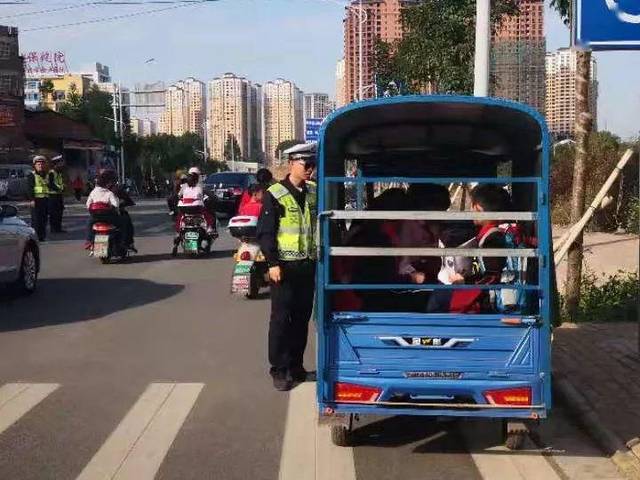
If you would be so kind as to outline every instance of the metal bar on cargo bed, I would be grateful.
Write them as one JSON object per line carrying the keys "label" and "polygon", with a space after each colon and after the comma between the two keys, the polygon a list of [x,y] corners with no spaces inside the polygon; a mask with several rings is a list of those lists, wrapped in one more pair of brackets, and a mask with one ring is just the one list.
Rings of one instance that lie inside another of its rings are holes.
{"label": "metal bar on cargo bed", "polygon": [[474,220],[533,221],[537,220],[537,212],[474,212],[470,211],[458,212],[426,211],[369,211],[347,210],[333,210],[331,211],[321,212],[320,216],[329,217],[335,220],[440,220],[453,221]]}
{"label": "metal bar on cargo bed", "polygon": [[407,402],[372,401],[326,401],[327,404],[344,405],[382,406],[391,407],[406,406],[428,408],[442,408],[465,409],[511,409],[515,410],[542,409],[546,409],[546,404],[534,405],[510,405],[488,404],[464,404],[442,403],[429,403]]}
{"label": "metal bar on cargo bed", "polygon": [[341,284],[335,284],[333,283],[326,286],[326,290],[333,291],[366,290],[376,291],[379,290],[399,290],[404,292],[440,290],[513,290],[534,291],[541,290],[542,287],[535,285],[509,284],[476,285],[462,284],[451,285],[435,284]]}
{"label": "metal bar on cargo bed", "polygon": [[386,184],[393,183],[422,184],[427,184],[429,183],[447,185],[451,183],[465,183],[496,184],[503,185],[515,183],[537,183],[543,180],[539,177],[425,177],[395,177],[391,176],[387,177],[380,176],[376,177],[354,177],[330,176],[323,179],[328,183],[345,183],[349,184],[376,183],[382,183]]}
{"label": "metal bar on cargo bed", "polygon": [[330,256],[357,257],[439,257],[447,256],[470,257],[493,257],[498,258],[507,257],[534,258],[538,256],[538,251],[535,249],[506,249],[486,248],[394,248],[372,247],[330,247]]}

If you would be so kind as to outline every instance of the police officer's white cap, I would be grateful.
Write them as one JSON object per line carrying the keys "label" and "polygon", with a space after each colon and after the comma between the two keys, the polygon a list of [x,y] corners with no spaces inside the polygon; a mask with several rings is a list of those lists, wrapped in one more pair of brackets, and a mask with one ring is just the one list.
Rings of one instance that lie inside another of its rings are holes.
{"label": "police officer's white cap", "polygon": [[317,148],[317,142],[311,142],[313,143],[299,144],[284,151],[283,153],[288,156],[289,160],[295,160],[302,159],[311,158],[316,156]]}
{"label": "police officer's white cap", "polygon": [[42,163],[47,162],[47,158],[45,156],[41,155],[38,155],[34,157],[32,162],[35,166],[36,163],[44,162]]}

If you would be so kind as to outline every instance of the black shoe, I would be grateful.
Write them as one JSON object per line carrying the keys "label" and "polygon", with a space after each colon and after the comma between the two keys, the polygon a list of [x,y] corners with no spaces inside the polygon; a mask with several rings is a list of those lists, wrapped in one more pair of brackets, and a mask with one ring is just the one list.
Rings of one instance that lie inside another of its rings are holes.
{"label": "black shoe", "polygon": [[274,387],[277,391],[288,391],[292,389],[293,383],[285,371],[276,370],[271,372],[271,375],[273,379],[273,383]]}
{"label": "black shoe", "polygon": [[306,382],[309,374],[304,368],[305,367],[299,366],[301,367],[295,367],[290,369],[289,374],[293,382],[300,383]]}

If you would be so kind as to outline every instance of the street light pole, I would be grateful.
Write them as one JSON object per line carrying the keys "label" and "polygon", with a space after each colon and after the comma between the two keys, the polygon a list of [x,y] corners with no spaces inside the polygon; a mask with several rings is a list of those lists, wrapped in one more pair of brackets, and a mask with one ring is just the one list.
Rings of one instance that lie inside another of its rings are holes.
{"label": "street light pole", "polygon": [[479,97],[485,97],[489,95],[490,59],[491,31],[490,18],[491,4],[490,0],[476,0],[476,28],[474,82],[474,96]]}

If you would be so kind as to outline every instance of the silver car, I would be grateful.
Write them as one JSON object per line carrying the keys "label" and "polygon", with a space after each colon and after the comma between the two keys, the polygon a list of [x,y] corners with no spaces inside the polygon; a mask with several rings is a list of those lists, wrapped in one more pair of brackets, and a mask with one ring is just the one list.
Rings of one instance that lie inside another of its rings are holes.
{"label": "silver car", "polygon": [[7,284],[14,292],[29,294],[35,292],[40,266],[40,253],[38,241],[35,231],[19,218],[17,207],[3,203],[0,207],[0,284]]}

